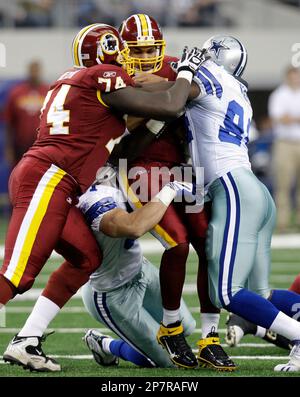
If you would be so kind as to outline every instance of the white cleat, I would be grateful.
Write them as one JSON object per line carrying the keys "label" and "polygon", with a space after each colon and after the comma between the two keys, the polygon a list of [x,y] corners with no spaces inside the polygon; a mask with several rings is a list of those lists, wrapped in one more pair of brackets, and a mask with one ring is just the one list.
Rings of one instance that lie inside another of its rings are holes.
{"label": "white cleat", "polygon": [[45,337],[21,337],[15,336],[8,346],[6,350],[3,355],[3,360],[13,365],[14,364],[22,366],[25,369],[29,369],[30,371],[47,372],[56,372],[61,371],[61,366],[53,359],[45,355],[41,347],[41,342],[45,340]]}
{"label": "white cleat", "polygon": [[244,335],[250,334],[254,335],[257,330],[257,326],[233,313],[229,313],[226,323],[227,327],[226,335],[225,336],[225,340],[228,346],[233,347],[237,347]]}
{"label": "white cleat", "polygon": [[99,365],[104,366],[117,366],[119,362],[119,358],[111,353],[108,353],[103,350],[103,340],[107,338],[111,338],[110,336],[102,334],[98,330],[94,329],[89,329],[86,333],[83,339],[86,342],[87,346],[92,353],[95,360]]}
{"label": "white cleat", "polygon": [[238,345],[244,334],[243,333],[240,327],[239,327],[235,325],[233,326],[229,326],[227,327],[227,331],[225,337],[225,342],[226,342],[228,346],[233,347],[239,346]]}
{"label": "white cleat", "polygon": [[285,364],[278,364],[278,365],[274,367],[274,371],[279,372],[300,372],[300,340],[299,340],[295,342],[294,341],[294,345],[291,351],[289,356],[290,358],[289,362]]}
{"label": "white cleat", "polygon": [[298,367],[292,364],[288,363],[286,364],[278,364],[278,365],[274,367],[274,371],[277,372],[298,372],[300,371],[300,367]]}

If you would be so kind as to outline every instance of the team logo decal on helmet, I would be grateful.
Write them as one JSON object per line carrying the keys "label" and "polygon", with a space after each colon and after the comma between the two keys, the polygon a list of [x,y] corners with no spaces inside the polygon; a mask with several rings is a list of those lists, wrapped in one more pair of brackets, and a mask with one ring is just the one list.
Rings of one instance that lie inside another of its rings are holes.
{"label": "team logo decal on helmet", "polygon": [[229,50],[229,47],[225,45],[224,44],[224,40],[219,41],[213,40],[212,39],[212,44],[210,48],[209,49],[210,51],[215,53],[215,56],[218,57],[221,49],[224,49]]}
{"label": "team logo decal on helmet", "polygon": [[247,51],[243,44],[239,40],[232,36],[220,35],[216,35],[207,40],[203,45],[203,48],[206,48],[209,55],[212,59],[216,63],[224,67],[225,70],[236,77],[241,76],[245,69],[247,62],[248,54],[247,56]]}
{"label": "team logo decal on helmet", "polygon": [[103,52],[110,55],[114,54],[119,50],[118,41],[117,37],[112,34],[109,33],[104,35],[100,38],[100,42]]}
{"label": "team logo decal on helmet", "polygon": [[128,74],[133,74],[133,70],[130,65],[129,56],[129,50],[127,45],[121,37],[117,29],[109,25],[99,23],[90,25],[80,30],[73,40],[72,49],[73,60],[75,66],[90,67],[99,64],[114,64],[125,67]]}

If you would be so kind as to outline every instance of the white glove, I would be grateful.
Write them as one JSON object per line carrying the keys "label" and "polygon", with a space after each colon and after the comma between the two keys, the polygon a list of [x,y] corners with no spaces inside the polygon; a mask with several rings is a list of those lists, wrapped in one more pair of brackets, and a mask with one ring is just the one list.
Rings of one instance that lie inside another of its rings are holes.
{"label": "white glove", "polygon": [[185,46],[182,55],[181,60],[176,63],[172,63],[171,65],[173,69],[176,67],[178,74],[177,78],[185,78],[191,83],[193,77],[202,64],[206,60],[206,56],[207,50],[205,49],[200,50],[196,47],[189,51],[187,46]]}
{"label": "white glove", "polygon": [[194,186],[192,183],[179,181],[168,182],[168,185],[177,192],[175,197],[186,197],[184,198],[190,197],[195,198],[194,187]]}
{"label": "white glove", "polygon": [[151,119],[146,123],[146,125],[147,129],[157,137],[155,138],[157,138],[161,135],[165,128],[165,123],[166,122],[157,120]]}
{"label": "white glove", "polygon": [[176,200],[177,202],[183,200],[184,196],[186,200],[191,201],[195,198],[195,194],[193,193],[194,189],[193,183],[185,182],[174,181],[166,184],[162,189],[155,197],[158,199],[167,206],[176,198],[180,198],[180,200]]}

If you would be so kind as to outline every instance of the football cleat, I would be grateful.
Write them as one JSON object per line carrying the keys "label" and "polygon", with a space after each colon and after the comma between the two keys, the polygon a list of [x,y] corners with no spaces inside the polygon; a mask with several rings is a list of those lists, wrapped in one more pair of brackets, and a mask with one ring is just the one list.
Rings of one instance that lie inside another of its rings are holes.
{"label": "football cleat", "polygon": [[184,336],[184,332],[182,324],[178,321],[177,323],[171,324],[166,327],[161,323],[159,330],[157,334],[157,341],[168,353],[172,362],[179,367],[186,368],[197,368],[198,364],[197,360],[192,350],[186,341]]}
{"label": "football cleat", "polygon": [[45,355],[42,349],[41,344],[46,338],[46,336],[40,337],[33,336],[27,337],[20,337],[16,335],[13,339],[9,344],[6,350],[3,355],[4,362],[8,362],[13,365],[14,364],[22,366],[25,369],[29,369],[30,371],[47,372],[56,372],[61,371],[61,366],[53,359]]}
{"label": "football cleat", "polygon": [[289,356],[290,359],[288,363],[284,364],[279,364],[274,367],[274,371],[277,372],[300,372],[300,340],[296,340],[298,341],[294,341],[294,344],[290,353]]}
{"label": "football cleat", "polygon": [[287,350],[291,350],[293,346],[291,341],[283,336],[269,330],[268,330],[263,338],[265,340],[279,347]]}
{"label": "football cleat", "polygon": [[104,366],[117,366],[119,362],[119,358],[111,353],[106,353],[103,349],[103,340],[111,337],[107,335],[104,335],[95,329],[89,329],[83,338],[87,345],[87,346],[92,353],[95,360],[99,365]]}
{"label": "football cleat", "polygon": [[244,335],[249,334],[255,335],[257,331],[257,327],[256,325],[233,313],[229,313],[226,323],[227,327],[226,335],[225,336],[225,340],[228,346],[233,347],[237,346],[241,340]]}
{"label": "football cleat", "polygon": [[221,371],[234,371],[237,367],[224,350],[220,344],[220,339],[218,333],[214,332],[214,329],[211,330],[213,331],[209,333],[206,338],[200,339],[197,343],[199,350],[197,357],[198,361],[200,367],[212,368]]}

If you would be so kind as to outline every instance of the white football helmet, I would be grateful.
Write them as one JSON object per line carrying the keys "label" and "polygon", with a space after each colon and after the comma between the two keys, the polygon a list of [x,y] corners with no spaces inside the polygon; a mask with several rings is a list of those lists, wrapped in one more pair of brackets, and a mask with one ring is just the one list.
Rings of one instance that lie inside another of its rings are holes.
{"label": "white football helmet", "polygon": [[210,38],[203,44],[203,48],[207,49],[208,54],[214,62],[224,67],[227,72],[234,76],[238,77],[242,75],[246,66],[248,57],[246,48],[244,46],[239,40],[231,36],[223,35],[215,35]]}

